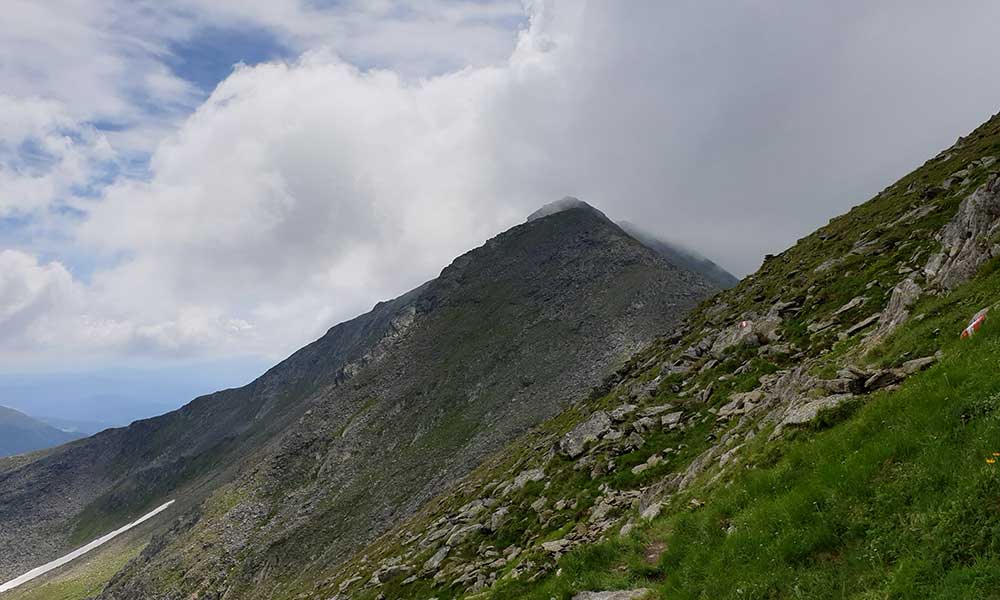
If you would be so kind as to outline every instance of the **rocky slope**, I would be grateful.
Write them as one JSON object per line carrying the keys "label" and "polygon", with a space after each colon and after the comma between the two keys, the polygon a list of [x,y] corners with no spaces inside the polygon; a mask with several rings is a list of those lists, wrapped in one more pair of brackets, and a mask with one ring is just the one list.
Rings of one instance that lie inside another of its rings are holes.
{"label": "rocky slope", "polygon": [[[628,221],[617,221],[618,225],[628,234],[664,257],[669,263],[697,274],[711,284],[720,289],[730,289],[738,283],[739,279],[708,258],[663,239]],[[607,219],[603,213],[574,197],[568,196],[558,201],[547,204],[530,215],[527,220],[529,221],[572,208],[580,208],[593,211]]]}
{"label": "rocky slope", "polygon": [[623,229],[628,233],[644,244],[661,254],[667,261],[700,275],[707,281],[722,289],[730,289],[738,284],[739,279],[711,260],[693,251],[659,238],[636,225],[628,222],[619,222]]}
{"label": "rocky slope", "polygon": [[[957,353],[943,369],[977,357],[955,344],[969,317],[995,305],[1000,244],[1000,115],[862,205],[833,221],[780,255],[767,257],[760,271],[696,309],[681,326],[638,354],[583,401],[524,436],[425,507],[412,520],[382,536],[341,569],[301,579],[302,598],[571,598],[590,580],[622,586],[634,581],[680,592],[688,582],[664,569],[666,542],[635,547],[636,536],[663,521],[659,536],[680,536],[670,529],[734,484],[746,494],[759,493],[744,473],[773,466],[791,441],[839,422],[878,398],[893,398],[896,389],[911,394],[907,380],[936,365],[946,351]],[[774,574],[773,581],[759,591],[767,597],[800,597],[794,592],[816,581],[788,579],[773,561],[755,566],[760,576]],[[986,386],[975,411],[941,415],[957,421],[949,436],[964,436],[971,414],[994,414],[990,363],[984,363]],[[994,506],[996,489],[990,472],[967,472],[962,489],[983,507]],[[727,572],[718,572],[711,586],[727,597],[739,597],[747,579],[735,557]],[[788,549],[809,531],[806,526],[775,523],[753,545],[780,538]],[[1000,548],[996,530],[979,528],[971,547]],[[891,520],[952,518],[909,514],[905,504],[885,509]],[[717,534],[698,537],[704,545],[734,532],[721,515]],[[879,586],[876,579],[849,583],[862,596]],[[876,491],[888,475],[876,471],[866,484]],[[704,579],[676,597],[698,597]],[[905,493],[906,478],[894,484],[892,494]],[[916,581],[907,597],[923,597]],[[944,546],[942,557],[958,551]],[[962,531],[954,521],[947,532]]]}
{"label": "rocky slope", "polygon": [[60,430],[10,408],[0,406],[0,457],[24,453],[59,445],[77,439],[79,435]]}
{"label": "rocky slope", "polygon": [[333,569],[357,548],[409,515],[510,440],[579,399],[609,372],[714,289],[695,274],[676,268],[589,207],[573,207],[516,227],[455,260],[437,279],[354,320],[341,324],[249,385],[200,398],[176,412],[103,433],[53,452],[0,464],[0,578],[29,568],[166,500],[176,497],[181,517],[116,578],[105,593],[107,598],[278,597],[304,572]]}

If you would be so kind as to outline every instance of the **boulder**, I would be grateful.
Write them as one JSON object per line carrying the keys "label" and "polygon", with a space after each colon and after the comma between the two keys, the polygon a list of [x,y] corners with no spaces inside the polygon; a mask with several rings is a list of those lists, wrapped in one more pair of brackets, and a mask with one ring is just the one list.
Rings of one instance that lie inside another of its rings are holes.
{"label": "boulder", "polygon": [[644,417],[637,420],[633,423],[633,427],[636,433],[644,433],[652,429],[656,424],[656,420],[652,417]]}
{"label": "boulder", "polygon": [[845,378],[837,378],[829,380],[823,380],[819,382],[819,386],[828,394],[862,393],[865,379]]}
{"label": "boulder", "polygon": [[775,429],[769,439],[775,439],[780,436],[785,428],[791,426],[802,426],[813,422],[821,411],[834,408],[855,397],[850,394],[839,394],[816,399],[790,410],[786,412],[784,417]]}
{"label": "boulder", "polygon": [[663,507],[663,503],[657,502],[644,509],[640,516],[643,520],[647,521],[651,521],[655,519],[661,512]]}
{"label": "boulder", "polygon": [[663,462],[663,460],[661,456],[657,454],[654,454],[644,463],[638,465],[632,468],[631,472],[636,475],[640,474],[645,471]]}
{"label": "boulder", "polygon": [[639,417],[650,417],[655,416],[667,411],[671,410],[674,406],[671,404],[666,404],[644,408],[637,413]]}
{"label": "boulder", "polygon": [[750,392],[731,394],[729,402],[718,409],[716,415],[720,420],[729,418],[733,416],[740,415],[751,409],[764,398],[764,394],[762,390],[755,390]]}
{"label": "boulder", "polygon": [[867,300],[867,298],[863,296],[859,296],[854,298],[833,312],[831,316],[835,317],[859,307],[863,305]]}
{"label": "boulder", "polygon": [[374,574],[372,580],[373,584],[383,584],[399,578],[409,573],[412,570],[406,566],[398,565],[396,566],[392,566],[381,569]]}
{"label": "boulder", "polygon": [[878,328],[869,339],[867,343],[869,347],[873,346],[886,338],[909,318],[909,310],[916,302],[922,292],[922,288],[911,278],[906,278],[894,287],[888,303],[879,320]]}
{"label": "boulder", "polygon": [[450,546],[445,545],[438,549],[437,552],[424,563],[423,567],[424,571],[431,573],[436,572],[451,550]]}
{"label": "boulder", "polygon": [[876,313],[856,323],[844,331],[845,337],[849,337],[877,323],[881,317],[881,313]]}
{"label": "boulder", "polygon": [[696,396],[697,401],[704,403],[708,401],[711,397],[714,391],[714,384],[710,384],[700,391]]}
{"label": "boulder", "polygon": [[588,444],[598,439],[611,428],[611,419],[605,411],[596,411],[589,419],[575,427],[560,440],[560,451],[569,458],[575,458],[583,454]]}
{"label": "boulder", "polygon": [[684,415],[683,411],[675,411],[661,417],[661,422],[662,426],[667,427],[673,427],[679,424],[682,420]]}
{"label": "boulder", "polygon": [[461,527],[452,532],[446,540],[445,545],[454,547],[462,542],[471,534],[481,531],[484,527],[480,524],[476,523],[468,526]]}
{"label": "boulder", "polygon": [[720,358],[731,348],[741,345],[757,346],[759,343],[758,338],[754,330],[754,322],[751,320],[743,320],[722,330],[715,342],[712,346],[710,351],[713,357]]}
{"label": "boulder", "polygon": [[544,470],[540,469],[527,469],[517,475],[514,480],[511,487],[511,491],[517,491],[524,487],[527,483],[541,480],[545,478]]}
{"label": "boulder", "polygon": [[1000,226],[1000,176],[992,175],[990,179],[962,201],[957,212],[938,235],[942,246],[942,253],[932,256],[923,270],[930,281],[947,290],[951,290],[973,277],[982,265],[991,258],[1000,255],[1000,247],[995,238]]}
{"label": "boulder", "polygon": [[570,541],[565,539],[552,540],[554,541],[543,542],[541,546],[547,553],[558,554],[566,550],[570,545]]}
{"label": "boulder", "polygon": [[637,432],[633,432],[629,434],[626,440],[626,448],[629,450],[635,450],[640,448],[644,445],[645,441],[643,437]]}
{"label": "boulder", "polygon": [[896,384],[904,379],[907,373],[900,369],[882,369],[870,376],[865,382],[864,386],[866,391],[873,391]]}
{"label": "boulder", "polygon": [[932,365],[940,358],[936,355],[915,359],[904,362],[901,366],[903,372],[908,375],[916,373],[930,367]]}
{"label": "boulder", "polygon": [[494,532],[498,531],[503,525],[507,521],[510,510],[506,505],[496,510],[490,517],[490,530]]}
{"label": "boulder", "polygon": [[637,406],[633,404],[624,404],[615,408],[608,413],[612,421],[617,422],[621,422],[627,419],[637,408]]}

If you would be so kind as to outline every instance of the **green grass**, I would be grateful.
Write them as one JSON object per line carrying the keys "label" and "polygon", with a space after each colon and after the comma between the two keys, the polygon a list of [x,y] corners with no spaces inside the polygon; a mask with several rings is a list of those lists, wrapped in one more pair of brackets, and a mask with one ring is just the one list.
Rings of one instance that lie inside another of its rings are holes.
{"label": "green grass", "polygon": [[[911,378],[900,390],[870,396],[864,405],[835,416],[846,421],[821,431],[805,432],[770,447],[760,442],[749,454],[748,467],[712,489],[696,488],[674,502],[665,515],[629,539],[615,539],[570,553],[560,561],[561,574],[534,584],[514,582],[496,587],[493,599],[568,598],[583,589],[618,589],[638,585],[653,587],[666,599],[817,598],[846,599],[1000,598],[1000,462],[986,463],[1000,448],[1000,326],[992,320],[972,340],[958,340],[956,326],[1000,288],[1000,277],[992,273],[948,297],[928,300],[925,307],[935,314],[889,341],[887,355],[914,344],[913,337],[940,327],[946,356],[935,368]],[[643,551],[651,542],[665,542],[667,550],[653,565],[646,562]],[[698,510],[686,508],[690,494],[708,502]]]}

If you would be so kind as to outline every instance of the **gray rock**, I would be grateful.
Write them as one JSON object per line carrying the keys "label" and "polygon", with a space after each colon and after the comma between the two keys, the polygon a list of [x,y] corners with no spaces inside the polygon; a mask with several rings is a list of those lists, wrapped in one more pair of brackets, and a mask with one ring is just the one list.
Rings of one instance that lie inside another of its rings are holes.
{"label": "gray rock", "polygon": [[850,327],[844,332],[847,337],[851,336],[877,323],[881,317],[881,313],[876,313],[856,323]]}
{"label": "gray rock", "polygon": [[656,420],[652,417],[645,417],[635,421],[633,424],[633,427],[636,433],[644,433],[652,429],[656,424]]}
{"label": "gray rock", "polygon": [[490,529],[495,532],[499,530],[507,520],[510,511],[509,507],[505,506],[498,509],[491,515],[490,522]]}
{"label": "gray rock", "polygon": [[622,439],[624,436],[624,432],[616,429],[612,429],[603,436],[603,439],[607,441],[616,441]]}
{"label": "gray rock", "polygon": [[673,408],[673,404],[666,404],[644,408],[637,413],[639,417],[650,417],[658,415],[669,410]]}
{"label": "gray rock", "polygon": [[911,360],[905,362],[900,366],[903,372],[908,375],[916,373],[925,369],[936,363],[939,357],[935,355]]}
{"label": "gray rock", "polygon": [[408,566],[397,565],[381,569],[373,575],[373,582],[377,584],[387,583],[408,574],[411,570]]}
{"label": "gray rock", "polygon": [[830,380],[821,380],[820,387],[829,394],[859,393],[863,391],[864,383],[864,379],[850,378],[838,378]]}
{"label": "gray rock", "polygon": [[777,312],[771,312],[763,317],[748,318],[729,327],[721,333],[712,348],[712,354],[717,357],[721,356],[727,349],[741,344],[753,347],[759,345],[774,342],[781,338],[778,331],[783,321]]}
{"label": "gray rock", "polygon": [[917,300],[922,292],[921,287],[910,278],[906,278],[894,287],[889,301],[879,320],[879,326],[867,342],[869,347],[873,346],[886,338],[909,318],[909,310]]}
{"label": "gray rock", "polygon": [[710,384],[702,390],[697,394],[696,399],[700,402],[704,403],[708,401],[711,397],[714,391],[714,385]]}
{"label": "gray rock", "polygon": [[831,315],[835,317],[859,307],[863,305],[867,300],[867,298],[863,296],[859,296],[854,298],[836,310],[833,314]]}
{"label": "gray rock", "polygon": [[657,454],[654,454],[644,463],[638,465],[632,468],[631,472],[636,475],[640,474],[645,471],[663,462],[663,460],[661,456]]}
{"label": "gray rock", "polygon": [[683,411],[676,411],[661,417],[661,422],[662,426],[667,427],[671,427],[675,426],[680,423],[684,415]]}
{"label": "gray rock", "polygon": [[640,516],[643,520],[647,521],[651,521],[657,517],[662,510],[664,504],[657,502],[644,509]]}
{"label": "gray rock", "polygon": [[562,539],[561,539],[541,543],[541,546],[545,551],[554,554],[558,554],[564,552],[571,544],[570,540]]}
{"label": "gray rock", "polygon": [[764,395],[763,391],[759,390],[755,390],[750,392],[731,394],[729,402],[718,409],[716,415],[719,419],[723,419],[742,414],[753,408],[758,403],[763,399]]}
{"label": "gray rock", "polygon": [[817,399],[810,401],[787,412],[784,417],[771,435],[771,440],[779,437],[785,428],[791,426],[801,426],[813,422],[821,411],[834,408],[855,397],[850,394],[840,394]]}
{"label": "gray rock", "polygon": [[633,404],[624,404],[615,408],[608,413],[613,422],[621,422],[627,419],[629,415],[633,413],[637,408],[637,406]]}
{"label": "gray rock", "polygon": [[611,419],[605,411],[597,411],[586,421],[578,425],[560,440],[560,449],[568,458],[575,458],[581,455],[589,443],[595,441],[611,428]]}
{"label": "gray rock", "polygon": [[867,391],[874,391],[897,383],[901,381],[905,378],[906,374],[903,370],[897,369],[884,369],[877,372],[867,379],[864,386]]}
{"label": "gray rock", "polygon": [[516,491],[522,489],[527,483],[541,480],[545,478],[545,474],[543,469],[537,468],[525,470],[516,476],[510,488],[510,491]]}
{"label": "gray rock", "polygon": [[931,257],[924,269],[929,280],[947,290],[951,290],[973,277],[982,265],[991,258],[1000,255],[1000,245],[994,239],[1000,227],[1000,177],[994,175],[984,184],[963,200],[956,214],[942,230],[939,236],[943,253]]}
{"label": "gray rock", "polygon": [[445,545],[438,549],[437,552],[424,563],[423,568],[425,572],[432,573],[436,572],[451,550],[450,546]]}
{"label": "gray rock", "polygon": [[445,543],[447,546],[451,546],[453,547],[458,545],[470,535],[483,529],[482,525],[477,523],[456,529],[448,538]]}
{"label": "gray rock", "polygon": [[637,432],[631,432],[626,440],[628,449],[633,450],[641,448],[645,442],[644,438]]}

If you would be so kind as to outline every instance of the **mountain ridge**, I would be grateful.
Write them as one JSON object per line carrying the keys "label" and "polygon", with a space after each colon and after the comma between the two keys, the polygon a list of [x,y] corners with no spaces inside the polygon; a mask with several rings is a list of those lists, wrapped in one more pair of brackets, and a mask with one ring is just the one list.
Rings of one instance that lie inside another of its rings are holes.
{"label": "mountain ridge", "polygon": [[[419,493],[427,481],[447,482],[472,467],[487,450],[550,414],[599,380],[612,363],[625,358],[712,289],[696,275],[673,266],[609,222],[586,211],[571,210],[513,228],[451,262],[436,279],[392,301],[379,303],[372,312],[337,326],[247,386],[200,397],[176,412],[97,435],[65,451],[11,467],[0,466],[0,544],[39,547],[37,555],[8,559],[0,568],[8,575],[108,529],[170,495],[180,495],[176,509],[190,515],[190,526],[199,526],[202,503],[233,481],[281,514],[282,499],[306,494],[321,498],[331,487],[310,487],[313,477],[333,477],[342,492],[328,501],[339,507],[328,518],[365,538],[368,520],[349,514],[358,503],[343,499],[350,494],[366,494],[357,477],[383,468],[383,453],[372,439],[391,447],[408,428],[416,427],[408,444],[433,448],[446,468],[417,478],[426,455],[409,453],[410,469],[392,469],[386,481],[410,482],[386,488],[387,503],[360,502],[364,511],[379,511],[383,518],[415,509],[415,499],[429,497],[441,484]],[[46,507],[29,507],[28,496],[42,486],[52,487],[54,502]],[[422,405],[417,419],[399,419],[403,401]],[[334,469],[313,464],[316,453],[342,466]],[[288,500],[286,524],[296,523],[295,500]],[[262,545],[260,561],[274,560],[276,551]],[[391,436],[378,425],[398,421],[399,428]],[[569,352],[559,342],[569,335],[577,340]],[[441,451],[450,439],[459,443],[452,452]],[[47,531],[46,540],[32,538],[31,531]],[[559,377],[543,381],[543,369]],[[309,518],[328,519],[321,511]],[[16,556],[0,548],[0,556]],[[225,554],[210,558],[229,561]]]}
{"label": "mountain ridge", "polygon": [[[988,525],[996,477],[986,428],[995,435],[997,383],[989,368],[1000,360],[995,329],[986,324],[970,343],[958,338],[972,316],[997,307],[1000,187],[1000,114],[873,198],[765,261],[759,271],[697,307],[680,326],[640,352],[582,402],[513,443],[399,529],[385,534],[323,586],[337,598],[469,598],[512,599],[585,598],[585,590],[636,590],[621,595],[635,597],[745,597],[747,590],[770,597],[832,597],[831,592],[850,589],[854,597],[985,597],[1000,538]],[[919,489],[909,478],[914,467],[891,451],[901,438],[877,429],[889,421],[897,430],[931,436],[908,448],[928,446],[932,466]],[[854,566],[890,544],[900,553],[901,567],[889,573]],[[842,477],[836,484],[818,475],[812,488],[781,487],[812,472],[807,458]],[[916,489],[933,498],[931,510],[908,512]],[[958,547],[975,547],[983,561],[951,558]],[[479,533],[455,544],[441,541],[468,527]],[[905,412],[925,392],[934,400],[920,402],[920,421]],[[866,510],[889,496],[898,502],[869,517]],[[962,463],[933,463],[935,451]],[[847,462],[865,471],[863,481],[842,465]],[[839,496],[860,496],[856,504],[838,505]],[[921,537],[914,524],[938,523]],[[830,558],[833,553],[852,556],[850,565]],[[981,468],[967,465],[972,447]],[[955,536],[953,546],[929,535]],[[813,438],[831,442],[811,452]],[[784,503],[771,508],[770,495],[780,495]],[[837,436],[852,431],[848,447]],[[957,391],[961,399],[954,408],[948,402]],[[865,447],[868,438],[888,445]],[[970,446],[957,453],[951,442]]]}

